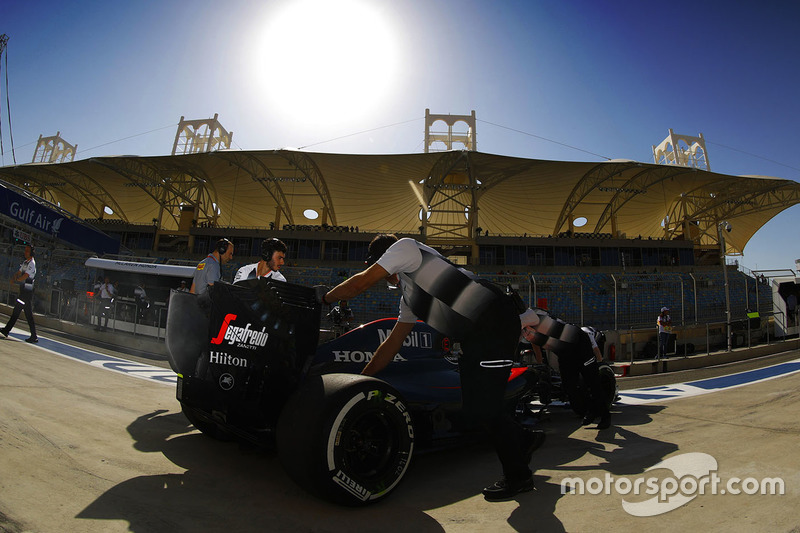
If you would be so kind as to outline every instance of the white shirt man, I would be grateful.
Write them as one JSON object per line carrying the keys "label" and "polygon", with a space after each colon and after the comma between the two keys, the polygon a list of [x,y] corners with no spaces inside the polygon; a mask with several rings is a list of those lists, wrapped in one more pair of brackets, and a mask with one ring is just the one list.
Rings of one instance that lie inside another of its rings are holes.
{"label": "white shirt man", "polygon": [[8,322],[4,328],[0,329],[0,333],[5,337],[8,337],[21,312],[24,311],[30,330],[31,336],[25,340],[30,343],[37,343],[38,341],[32,310],[33,284],[36,273],[36,263],[34,257],[33,247],[27,244],[24,249],[24,261],[20,266],[19,271],[12,277],[11,281],[20,285],[19,296],[13,309],[12,314]]}
{"label": "white shirt man", "polygon": [[95,286],[100,303],[98,310],[97,320],[98,322],[95,330],[104,331],[107,329],[108,318],[111,313],[112,305],[112,301],[116,294],[116,290],[114,286],[110,281],[108,276],[106,276],[103,282]]}
{"label": "white shirt man", "polygon": [[658,337],[658,348],[657,359],[659,358],[666,357],[666,353],[668,348],[668,343],[672,329],[672,321],[669,313],[670,309],[662,306],[661,311],[657,319]]}
{"label": "white shirt man", "polygon": [[278,271],[284,265],[287,248],[283,242],[275,238],[267,239],[262,242],[262,259],[256,263],[249,264],[244,266],[239,269],[234,277],[233,284],[246,280],[263,278],[286,282],[286,278]]}
{"label": "white shirt man", "polygon": [[108,277],[106,277],[103,283],[98,285],[97,288],[99,294],[98,295],[100,299],[113,299],[116,293],[115,286],[110,282]]}
{"label": "white shirt man", "polygon": [[349,278],[332,289],[318,286],[318,299],[323,305],[340,300],[349,300],[382,280],[400,286],[402,294],[398,319],[390,333],[377,348],[362,374],[374,375],[384,369],[393,359],[411,332],[418,318],[444,334],[460,340],[462,348],[459,364],[463,409],[467,416],[480,423],[493,441],[505,477],[482,491],[486,500],[497,501],[533,489],[532,473],[528,465],[531,455],[544,439],[544,434],[524,431],[518,423],[500,408],[503,396],[502,392],[485,397],[487,374],[481,371],[481,362],[494,358],[511,357],[517,346],[521,323],[515,304],[496,287],[478,278],[475,274],[453,264],[433,249],[412,239],[398,239],[393,235],[377,235],[368,247],[367,269]]}

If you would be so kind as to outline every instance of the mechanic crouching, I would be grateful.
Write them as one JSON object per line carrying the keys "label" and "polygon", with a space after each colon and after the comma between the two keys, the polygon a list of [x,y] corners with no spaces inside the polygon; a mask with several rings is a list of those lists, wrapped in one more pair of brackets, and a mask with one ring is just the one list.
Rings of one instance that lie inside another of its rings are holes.
{"label": "mechanic crouching", "polygon": [[583,425],[590,425],[599,417],[598,429],[610,428],[610,413],[608,405],[604,399],[599,373],[599,364],[603,360],[595,338],[593,328],[582,328],[553,317],[540,308],[528,309],[520,316],[523,327],[523,337],[531,344],[538,363],[542,361],[541,348],[546,349],[556,354],[563,387],[566,391],[573,407],[582,403],[582,399],[578,397],[579,376],[583,377],[588,394],[588,400],[583,419]]}
{"label": "mechanic crouching", "polygon": [[445,335],[461,340],[462,354],[459,361],[463,407],[465,414],[487,431],[502,465],[503,478],[482,490],[488,501],[506,500],[519,493],[533,490],[533,477],[529,465],[533,452],[544,442],[544,432],[526,430],[502,409],[503,395],[510,365],[503,365],[500,360],[511,360],[516,350],[522,326],[515,302],[491,283],[478,279],[475,274],[453,264],[433,249],[413,239],[400,239],[390,234],[380,234],[371,241],[368,249],[367,268],[330,290],[318,286],[318,296],[321,302],[329,305],[339,300],[350,300],[382,280],[400,288],[402,293],[398,321],[389,335],[378,347],[361,374],[376,375],[391,362],[419,318]]}

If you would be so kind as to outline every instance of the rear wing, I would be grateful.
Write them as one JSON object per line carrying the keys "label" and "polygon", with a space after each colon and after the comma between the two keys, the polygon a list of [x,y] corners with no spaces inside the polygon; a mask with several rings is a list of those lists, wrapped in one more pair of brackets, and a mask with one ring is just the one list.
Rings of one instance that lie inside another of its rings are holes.
{"label": "rear wing", "polygon": [[248,359],[265,357],[274,362],[279,362],[283,372],[289,371],[298,379],[305,374],[315,354],[319,337],[320,305],[316,300],[314,289],[289,283],[258,278],[233,285],[219,281],[209,288],[208,298],[173,290],[170,296],[166,333],[166,342],[172,369],[179,374],[194,374],[198,360],[204,352],[213,351],[223,353],[227,356]]}

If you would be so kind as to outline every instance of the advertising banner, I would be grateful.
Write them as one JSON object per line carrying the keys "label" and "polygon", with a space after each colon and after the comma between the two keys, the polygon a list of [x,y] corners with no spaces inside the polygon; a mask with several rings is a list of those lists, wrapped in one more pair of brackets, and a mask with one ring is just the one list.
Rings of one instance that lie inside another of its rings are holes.
{"label": "advertising banner", "polygon": [[99,255],[119,253],[120,245],[119,241],[94,228],[71,219],[63,213],[45,206],[6,187],[0,186],[0,214],[4,215],[25,225],[36,233],[45,234],[54,238],[64,241],[81,248],[93,251]]}

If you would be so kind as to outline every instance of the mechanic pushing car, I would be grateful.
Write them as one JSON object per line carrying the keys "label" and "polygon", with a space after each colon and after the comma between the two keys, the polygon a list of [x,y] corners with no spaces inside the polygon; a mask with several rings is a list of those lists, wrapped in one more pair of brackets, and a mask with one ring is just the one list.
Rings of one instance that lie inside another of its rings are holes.
{"label": "mechanic pushing car", "polygon": [[592,328],[582,328],[553,317],[544,309],[534,308],[526,311],[521,317],[523,328],[523,338],[531,343],[538,363],[542,362],[541,348],[545,348],[556,354],[563,385],[573,406],[583,404],[577,399],[579,376],[582,376],[588,390],[588,404],[583,415],[582,425],[590,425],[599,417],[598,429],[607,429],[610,425],[610,415],[609,406],[605,401],[599,374],[599,365],[602,361],[602,356],[596,340],[596,330]]}
{"label": "mechanic pushing car", "polygon": [[529,465],[533,451],[544,442],[544,431],[525,429],[502,409],[503,392],[510,370],[510,363],[520,338],[521,324],[516,303],[490,282],[480,279],[473,273],[453,264],[433,249],[410,238],[399,239],[393,234],[379,234],[371,242],[368,249],[367,268],[330,290],[325,287],[317,287],[319,301],[328,305],[340,300],[350,300],[383,279],[402,290],[398,320],[388,337],[379,345],[361,374],[376,375],[390,363],[419,319],[461,344],[462,353],[459,359],[463,412],[488,432],[502,466],[503,478],[482,490],[487,501],[500,501],[533,489],[533,477]]}

